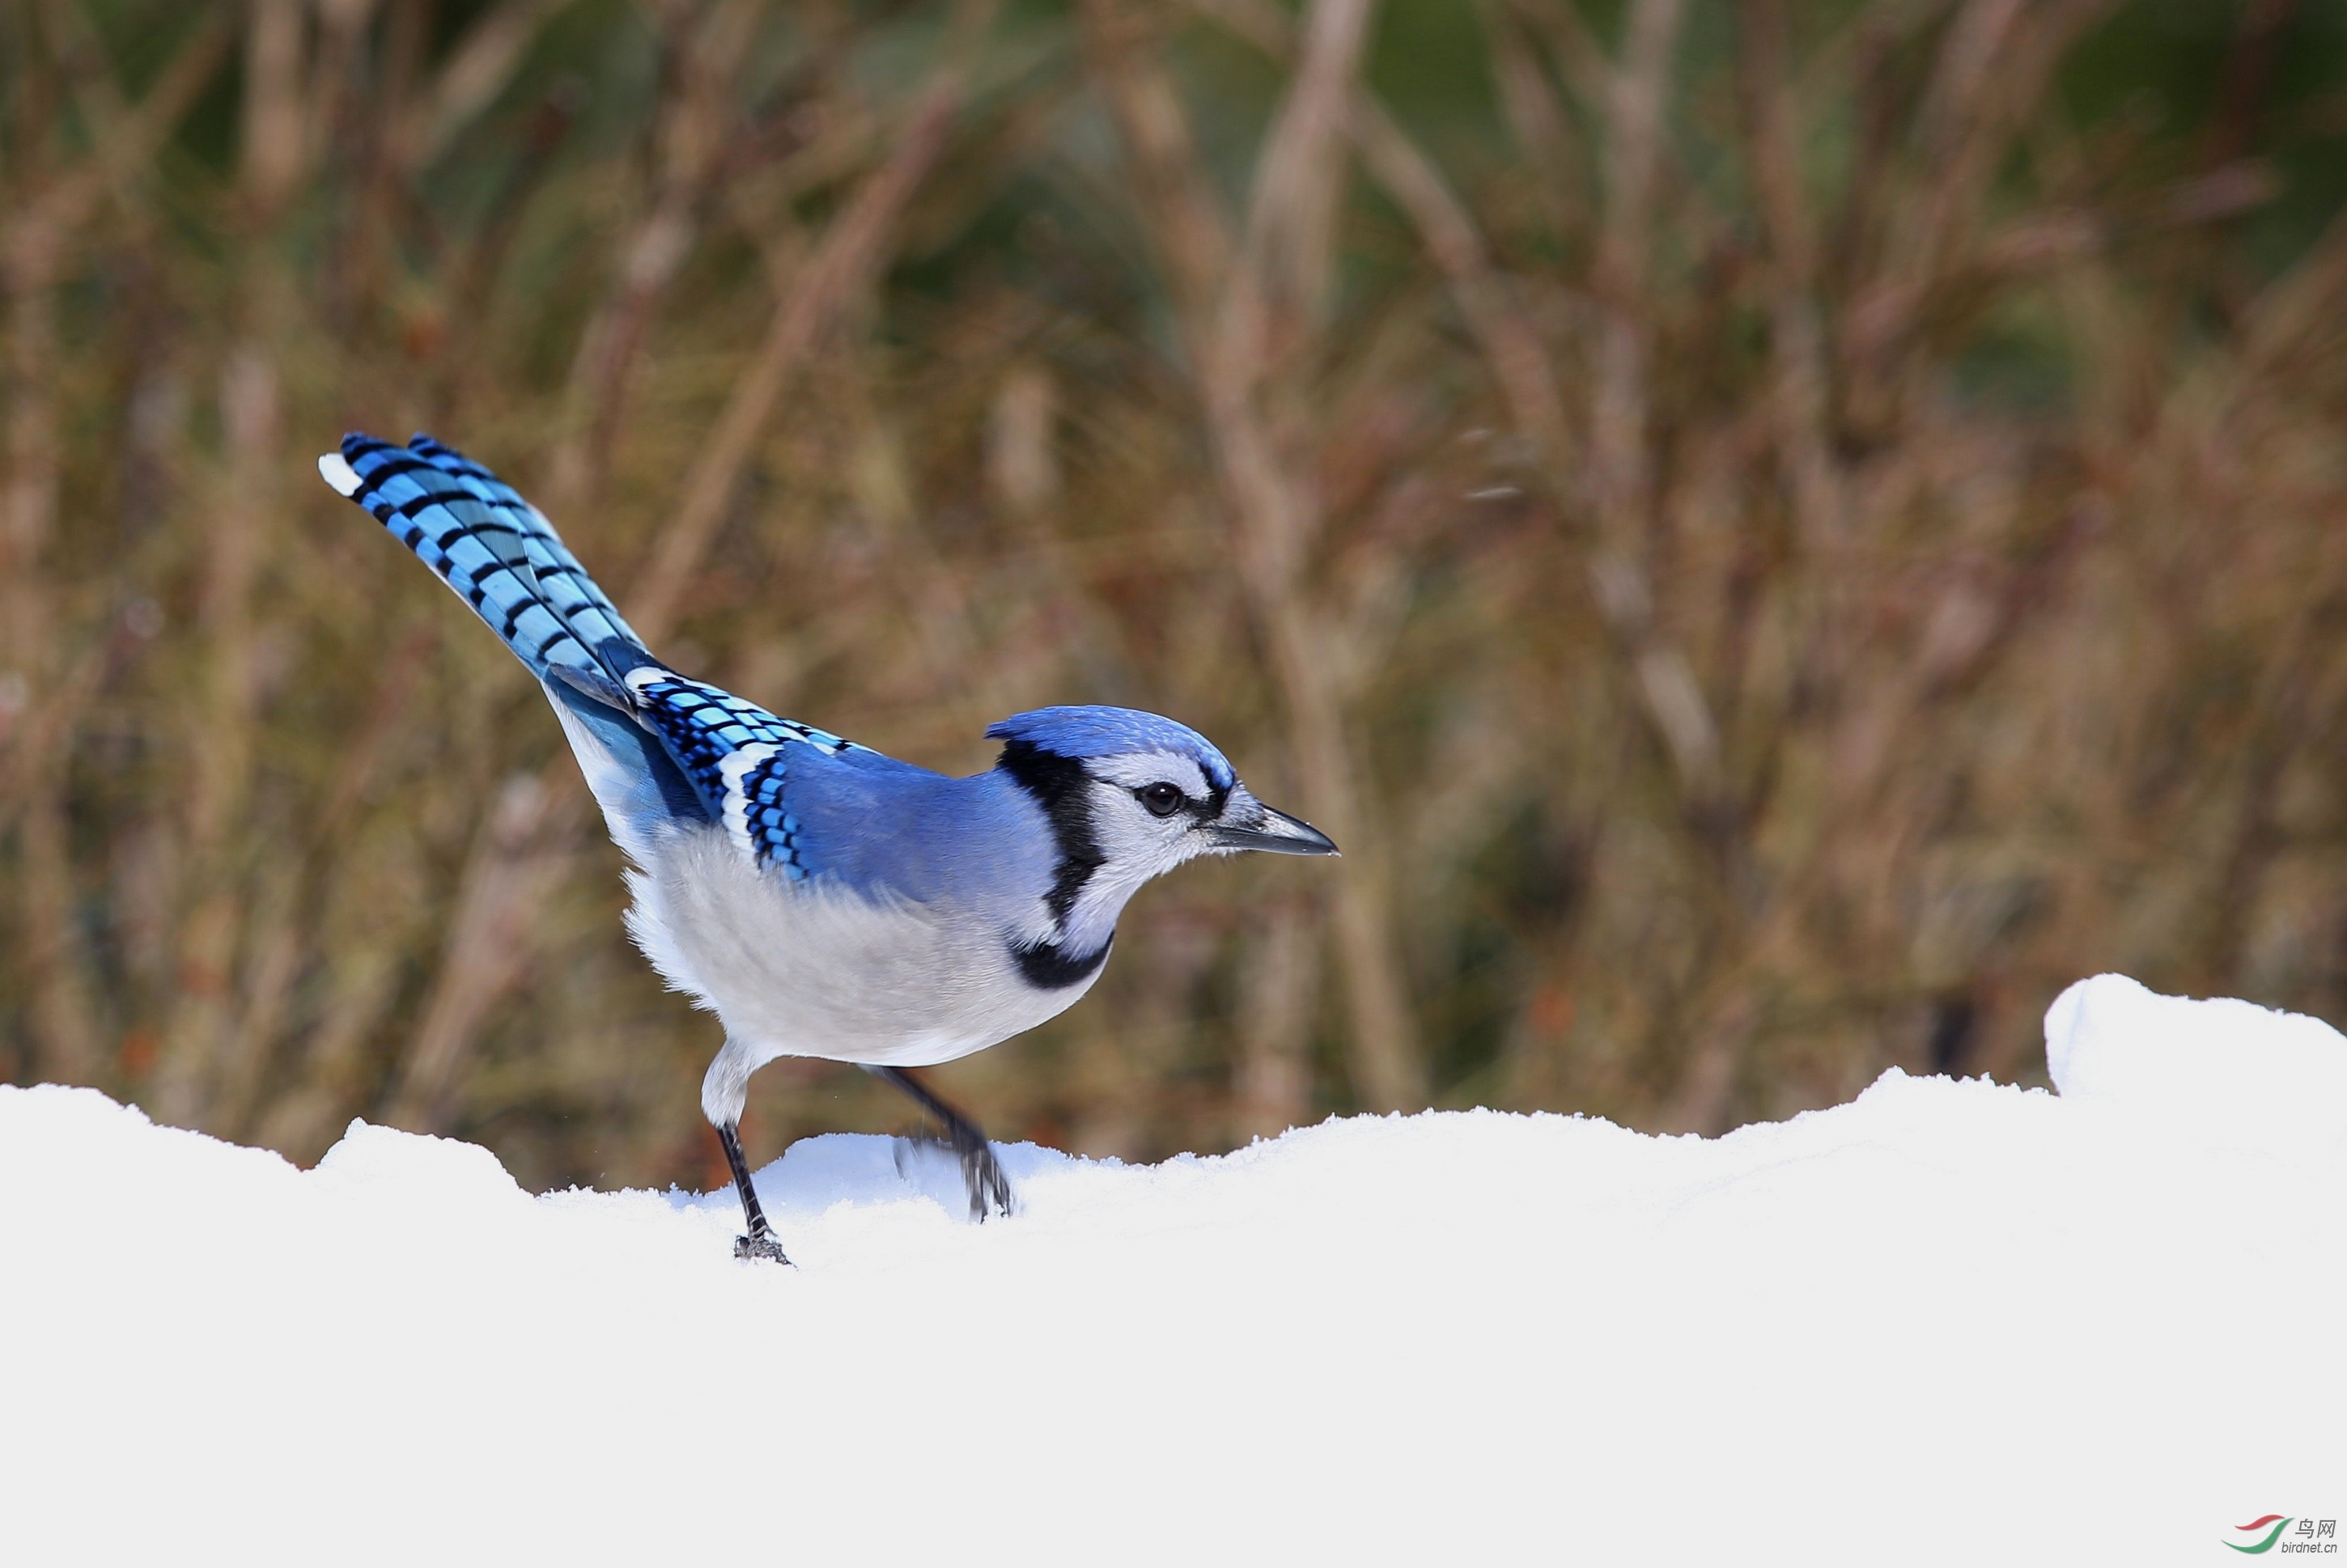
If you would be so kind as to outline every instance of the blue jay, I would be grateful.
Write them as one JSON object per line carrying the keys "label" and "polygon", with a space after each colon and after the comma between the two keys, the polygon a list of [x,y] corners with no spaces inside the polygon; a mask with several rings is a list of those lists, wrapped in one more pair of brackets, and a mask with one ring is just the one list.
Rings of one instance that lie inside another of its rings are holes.
{"label": "blue jay", "polygon": [[1154,714],[1097,705],[1046,708],[1004,719],[986,733],[1004,744],[994,768],[955,779],[887,756],[671,671],[653,657],[537,509],[487,470],[421,434],[403,448],[355,432],[318,463],[326,483],[367,510],[462,596],[540,681],[629,868],[629,931],[659,974],[723,1021],[726,1038],[702,1081],[702,1106],[723,1145],[746,1220],[736,1255],[788,1262],[754,1194],[736,1131],[753,1071],[785,1054],[852,1062],[895,1085],[940,1122],[961,1164],[974,1217],[1010,1210],[1010,1187],[982,1132],[908,1071],[960,1058],[1033,1028],[1070,1007],[1098,979],[1125,903],[1144,882],[1195,856],[1254,850],[1308,856],[1337,852],[1326,835],[1255,800],[1215,746],[1184,725]]}

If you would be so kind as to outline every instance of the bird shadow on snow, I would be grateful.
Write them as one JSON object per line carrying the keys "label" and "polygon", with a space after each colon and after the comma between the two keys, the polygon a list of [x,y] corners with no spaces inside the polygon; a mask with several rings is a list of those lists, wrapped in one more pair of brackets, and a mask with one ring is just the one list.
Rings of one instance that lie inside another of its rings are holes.
{"label": "bird shadow on snow", "polygon": [[[825,1133],[798,1139],[778,1158],[753,1173],[753,1180],[762,1204],[770,1212],[810,1216],[840,1205],[869,1205],[916,1201],[936,1204],[949,1218],[969,1219],[969,1205],[960,1165],[949,1149],[935,1141],[859,1133]],[[1116,1160],[1089,1161],[1031,1143],[995,1143],[992,1149],[1017,1193],[1023,1193],[1030,1182],[1071,1171],[1081,1165],[1116,1165]],[[672,1188],[663,1196],[671,1208],[682,1212],[719,1210],[738,1214],[740,1201],[730,1184],[705,1194]]]}

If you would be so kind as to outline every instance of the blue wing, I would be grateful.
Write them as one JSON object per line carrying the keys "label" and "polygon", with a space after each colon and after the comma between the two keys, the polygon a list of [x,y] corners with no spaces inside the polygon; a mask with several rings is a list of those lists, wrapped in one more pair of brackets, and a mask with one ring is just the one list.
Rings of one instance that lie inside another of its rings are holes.
{"label": "blue wing", "polygon": [[[713,685],[683,678],[647,659],[620,678],[641,723],[656,736],[705,805],[709,815],[753,863],[794,883],[822,876],[866,893],[883,889],[918,900],[936,893],[940,872],[952,870],[976,842],[970,803],[948,799],[966,784],[764,709]],[[608,661],[625,657],[622,650],[599,650]]]}
{"label": "blue wing", "polygon": [[657,736],[716,821],[755,864],[798,881],[816,869],[809,851],[807,826],[792,808],[792,771],[849,753],[877,754],[810,725],[784,719],[714,686],[680,676],[648,660],[621,676],[641,721]]}

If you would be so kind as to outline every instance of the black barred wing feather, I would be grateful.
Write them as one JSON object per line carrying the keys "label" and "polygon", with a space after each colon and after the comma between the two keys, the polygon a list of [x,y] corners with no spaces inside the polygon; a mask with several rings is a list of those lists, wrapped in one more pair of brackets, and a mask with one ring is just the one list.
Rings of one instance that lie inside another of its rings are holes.
{"label": "black barred wing feather", "polygon": [[788,807],[787,792],[793,760],[867,751],[826,732],[783,718],[716,687],[686,679],[650,663],[623,677],[641,720],[654,731],[732,840],[758,866],[799,881],[810,872],[800,822]]}

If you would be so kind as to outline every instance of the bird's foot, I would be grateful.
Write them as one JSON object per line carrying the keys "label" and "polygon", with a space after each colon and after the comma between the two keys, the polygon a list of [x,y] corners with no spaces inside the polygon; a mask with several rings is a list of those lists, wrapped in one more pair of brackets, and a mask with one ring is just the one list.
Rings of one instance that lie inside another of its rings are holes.
{"label": "bird's foot", "polygon": [[737,1236],[733,1252],[737,1259],[771,1261],[787,1266],[792,1266],[777,1238],[771,1230],[762,1227],[751,1235]]}
{"label": "bird's foot", "polygon": [[992,1213],[1008,1217],[1014,1211],[1014,1197],[1010,1184],[989,1143],[980,1139],[969,1147],[958,1148],[973,1219],[982,1222]]}
{"label": "bird's foot", "polygon": [[982,1137],[963,1138],[926,1135],[899,1139],[896,1160],[899,1174],[906,1174],[906,1154],[912,1146],[950,1151],[962,1169],[972,1220],[981,1222],[996,1214],[1008,1217],[1015,1212],[1015,1196],[1010,1182],[991,1147]]}

